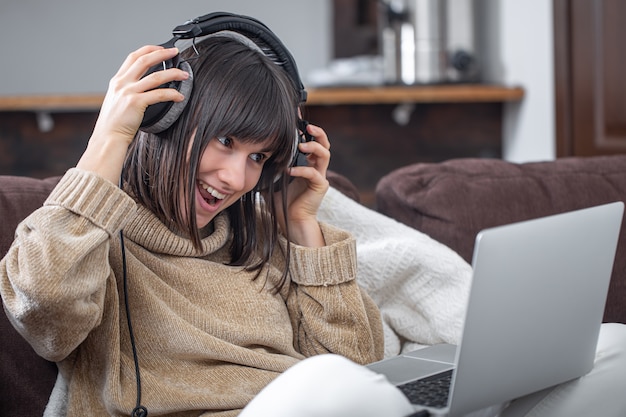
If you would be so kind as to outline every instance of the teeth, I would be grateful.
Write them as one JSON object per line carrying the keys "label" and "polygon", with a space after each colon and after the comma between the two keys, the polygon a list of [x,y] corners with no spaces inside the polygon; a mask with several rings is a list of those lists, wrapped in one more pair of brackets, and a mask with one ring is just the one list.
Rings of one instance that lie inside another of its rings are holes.
{"label": "teeth", "polygon": [[210,194],[214,197],[221,200],[225,198],[227,196],[226,195],[219,192],[213,188],[209,185],[201,181],[199,181],[200,186],[204,189]]}

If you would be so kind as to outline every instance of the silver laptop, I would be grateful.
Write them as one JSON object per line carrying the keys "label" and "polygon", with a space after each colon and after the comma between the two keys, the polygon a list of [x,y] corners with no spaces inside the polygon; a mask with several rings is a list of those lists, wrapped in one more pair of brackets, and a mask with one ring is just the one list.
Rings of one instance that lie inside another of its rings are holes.
{"label": "silver laptop", "polygon": [[[460,345],[437,345],[368,365],[370,369],[383,374],[404,391],[417,410],[427,410],[432,415],[461,416],[473,411],[505,402],[584,375],[592,369],[624,208],[622,201],[484,230],[477,235],[473,258],[473,276]],[[447,399],[437,401],[434,396],[420,391],[427,380],[437,380],[447,395]],[[417,386],[418,393],[408,394],[409,390],[401,386],[408,384]]]}

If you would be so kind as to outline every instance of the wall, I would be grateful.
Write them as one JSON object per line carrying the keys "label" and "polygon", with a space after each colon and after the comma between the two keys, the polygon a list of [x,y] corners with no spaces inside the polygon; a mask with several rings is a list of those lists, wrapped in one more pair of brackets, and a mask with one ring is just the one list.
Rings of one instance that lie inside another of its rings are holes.
{"label": "wall", "polygon": [[507,103],[504,112],[504,129],[503,158],[515,162],[522,162],[554,159],[556,155],[555,142],[555,132],[553,40],[553,24],[552,1],[542,0],[482,0],[482,12],[485,25],[481,38],[485,62],[485,80],[510,85],[522,85],[525,89],[525,97],[521,103]]}
{"label": "wall", "polygon": [[0,6],[0,54],[3,58],[0,81],[0,95],[98,93],[106,91],[108,82],[128,53],[144,44],[162,43],[170,39],[171,29],[189,19],[215,11],[227,11],[254,16],[269,26],[290,49],[303,73],[328,61],[331,45],[329,26],[330,18],[329,0],[320,1],[300,0],[180,0],[175,2],[162,0],[2,0]]}
{"label": "wall", "polygon": [[[0,56],[10,57],[11,66],[5,60],[0,73],[0,95],[96,93],[105,92],[108,81],[128,53],[142,44],[163,42],[169,39],[170,29],[188,19],[216,10],[225,10],[255,16],[270,26],[285,43],[296,59],[305,82],[307,73],[313,69],[323,67],[330,59],[332,44],[330,0],[213,0],[209,2],[197,0],[184,0],[174,3],[162,0],[109,0],[105,2],[89,0],[3,0],[0,9]],[[555,158],[552,16],[552,2],[548,0],[478,0],[481,33],[479,38],[483,49],[485,81],[524,86],[527,95],[521,104],[507,104],[505,109],[503,155],[505,159],[518,162]]]}

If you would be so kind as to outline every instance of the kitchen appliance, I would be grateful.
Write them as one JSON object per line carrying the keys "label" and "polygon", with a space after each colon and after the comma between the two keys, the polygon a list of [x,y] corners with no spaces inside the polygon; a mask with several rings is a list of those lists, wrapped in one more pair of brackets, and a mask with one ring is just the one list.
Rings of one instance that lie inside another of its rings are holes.
{"label": "kitchen appliance", "polygon": [[479,80],[479,55],[477,50],[475,17],[476,11],[475,0],[380,0],[380,9],[379,30],[384,79],[387,84],[402,84],[406,85],[460,82],[475,82]]}

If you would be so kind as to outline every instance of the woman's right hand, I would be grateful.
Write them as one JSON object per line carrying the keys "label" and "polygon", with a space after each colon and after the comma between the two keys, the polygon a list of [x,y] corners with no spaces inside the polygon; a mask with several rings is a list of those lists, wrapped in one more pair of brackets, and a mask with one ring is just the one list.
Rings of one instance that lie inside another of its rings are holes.
{"label": "woman's right hand", "polygon": [[78,163],[77,168],[92,171],[117,184],[127,150],[141,124],[145,110],[148,106],[159,102],[172,101],[178,102],[184,100],[183,95],[174,88],[156,88],[161,85],[173,81],[181,81],[188,78],[189,74],[182,70],[175,68],[155,72],[145,77],[142,77],[151,67],[174,57],[178,52],[177,48],[164,49],[160,46],[144,46],[130,54],[110,82],[93,132],[85,152]]}

